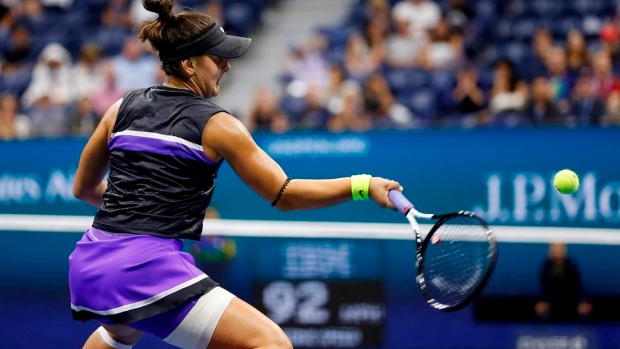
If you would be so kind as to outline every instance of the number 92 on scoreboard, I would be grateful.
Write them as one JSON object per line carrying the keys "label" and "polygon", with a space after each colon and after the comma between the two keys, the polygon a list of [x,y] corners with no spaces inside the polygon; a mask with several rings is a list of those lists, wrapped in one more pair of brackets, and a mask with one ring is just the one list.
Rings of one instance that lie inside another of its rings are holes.
{"label": "number 92 on scoreboard", "polygon": [[381,346],[385,319],[385,304],[384,291],[380,281],[324,280],[274,280],[254,283],[254,306],[283,328],[295,348],[348,348]]}

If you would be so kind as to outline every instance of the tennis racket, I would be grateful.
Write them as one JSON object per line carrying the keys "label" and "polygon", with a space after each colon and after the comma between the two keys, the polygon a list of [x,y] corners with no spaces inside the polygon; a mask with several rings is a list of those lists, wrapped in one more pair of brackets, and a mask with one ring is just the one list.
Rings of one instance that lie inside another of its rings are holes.
{"label": "tennis racket", "polygon": [[[498,251],[496,238],[492,230],[483,219],[470,212],[464,211],[440,215],[420,213],[402,193],[392,189],[388,194],[390,200],[398,210],[406,216],[412,228],[415,235],[417,254],[416,258],[417,272],[416,280],[427,302],[431,307],[448,312],[460,310],[472,302],[485,287],[495,267]],[[416,218],[430,219],[437,220],[426,237],[422,239]]]}

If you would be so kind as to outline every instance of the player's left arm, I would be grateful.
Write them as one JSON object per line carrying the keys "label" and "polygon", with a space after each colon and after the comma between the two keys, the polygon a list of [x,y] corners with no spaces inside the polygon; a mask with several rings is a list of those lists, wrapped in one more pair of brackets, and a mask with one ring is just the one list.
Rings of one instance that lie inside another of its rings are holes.
{"label": "player's left arm", "polygon": [[107,183],[103,179],[109,168],[109,156],[108,143],[119,109],[122,100],[119,101],[112,105],[104,115],[101,121],[87,143],[81,155],[73,187],[73,193],[75,197],[94,206],[99,207],[103,201],[103,195],[107,188]]}

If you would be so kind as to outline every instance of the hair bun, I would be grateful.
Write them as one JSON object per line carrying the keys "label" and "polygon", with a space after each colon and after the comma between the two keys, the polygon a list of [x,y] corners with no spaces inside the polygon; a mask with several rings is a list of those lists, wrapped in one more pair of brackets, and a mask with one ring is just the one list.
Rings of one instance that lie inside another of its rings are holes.
{"label": "hair bun", "polygon": [[173,7],[173,0],[143,0],[143,5],[146,10],[153,12],[158,14],[160,20],[166,20],[170,19],[174,17],[174,15],[172,11]]}

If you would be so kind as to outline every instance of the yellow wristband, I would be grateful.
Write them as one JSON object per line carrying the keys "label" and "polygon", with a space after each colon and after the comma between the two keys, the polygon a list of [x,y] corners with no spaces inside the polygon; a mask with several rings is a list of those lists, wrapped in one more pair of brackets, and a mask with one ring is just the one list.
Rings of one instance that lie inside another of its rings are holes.
{"label": "yellow wristband", "polygon": [[364,174],[365,175],[355,175],[351,176],[351,185],[352,197],[354,201],[361,201],[369,199],[369,187],[372,176]]}

